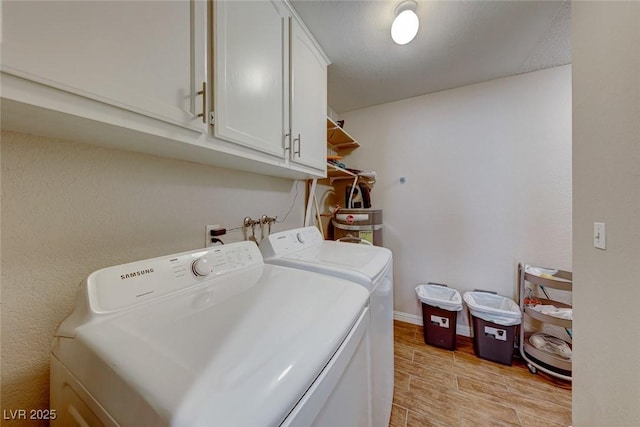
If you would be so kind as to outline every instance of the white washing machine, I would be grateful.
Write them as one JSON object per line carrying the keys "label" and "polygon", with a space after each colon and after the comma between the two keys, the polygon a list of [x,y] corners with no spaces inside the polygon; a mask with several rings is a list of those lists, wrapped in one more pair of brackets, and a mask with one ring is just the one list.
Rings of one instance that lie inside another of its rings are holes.
{"label": "white washing machine", "polygon": [[355,282],[367,289],[370,294],[371,341],[373,415],[373,423],[375,427],[388,426],[393,396],[394,372],[393,347],[393,276],[391,251],[385,248],[366,245],[324,240],[316,227],[305,227],[272,234],[260,243],[260,248],[266,263],[291,267],[321,273]]}
{"label": "white washing machine", "polygon": [[57,411],[52,426],[248,426],[371,426],[369,340],[368,292],[351,282],[317,274],[265,264],[255,242],[242,242],[106,268],[91,274],[81,286],[75,311],[62,322],[56,333],[51,354],[51,408]]}

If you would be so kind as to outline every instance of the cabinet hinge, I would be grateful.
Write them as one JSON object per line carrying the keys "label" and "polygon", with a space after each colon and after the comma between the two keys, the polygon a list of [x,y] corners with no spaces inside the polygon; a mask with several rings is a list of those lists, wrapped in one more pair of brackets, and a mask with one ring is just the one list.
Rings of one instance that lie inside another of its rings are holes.
{"label": "cabinet hinge", "polygon": [[291,130],[289,130],[289,132],[285,134],[285,143],[284,147],[285,155],[287,151],[291,150]]}
{"label": "cabinet hinge", "polygon": [[210,125],[214,125],[215,124],[214,115],[214,111],[210,111],[209,114],[209,123]]}

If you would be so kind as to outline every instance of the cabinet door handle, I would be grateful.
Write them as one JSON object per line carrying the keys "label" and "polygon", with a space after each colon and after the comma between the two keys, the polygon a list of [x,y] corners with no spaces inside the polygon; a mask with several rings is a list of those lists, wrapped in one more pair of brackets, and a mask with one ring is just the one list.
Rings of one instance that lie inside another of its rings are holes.
{"label": "cabinet door handle", "polygon": [[293,152],[295,156],[297,154],[299,158],[301,155],[301,135],[299,132],[297,138],[294,138],[294,150],[295,148],[295,143],[297,140],[298,144],[298,150]]}
{"label": "cabinet door handle", "polygon": [[206,113],[205,115],[206,107],[206,82],[202,82],[202,90],[197,92],[197,95],[202,95],[202,113],[198,114],[197,113],[197,117],[202,117],[202,122],[206,124]]}

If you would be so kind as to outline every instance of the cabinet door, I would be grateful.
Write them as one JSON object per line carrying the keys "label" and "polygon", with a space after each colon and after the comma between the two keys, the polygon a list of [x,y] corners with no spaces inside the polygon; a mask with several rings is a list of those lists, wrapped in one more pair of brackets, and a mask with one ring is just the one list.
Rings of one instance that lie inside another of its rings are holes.
{"label": "cabinet door", "polygon": [[207,128],[197,114],[202,112],[202,98],[197,94],[206,78],[206,1],[3,1],[2,71],[40,83],[185,127],[202,131]]}
{"label": "cabinet door", "polygon": [[296,19],[292,19],[291,34],[291,114],[292,140],[291,161],[320,169],[326,169],[326,147],[327,141],[326,120],[327,98],[327,63],[313,43],[311,39]]}
{"label": "cabinet door", "polygon": [[288,78],[286,40],[288,36],[288,17],[281,1],[216,1],[214,13],[214,73],[215,77],[214,96],[214,132],[217,137],[284,159],[285,143],[285,101],[289,97],[285,83]]}

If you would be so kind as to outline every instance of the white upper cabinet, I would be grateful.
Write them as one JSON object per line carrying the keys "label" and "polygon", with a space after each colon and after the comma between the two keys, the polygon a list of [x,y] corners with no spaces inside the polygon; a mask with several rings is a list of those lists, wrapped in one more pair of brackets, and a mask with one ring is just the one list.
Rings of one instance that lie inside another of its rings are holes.
{"label": "white upper cabinet", "polygon": [[327,136],[326,123],[327,77],[327,61],[297,20],[293,18],[291,28],[291,130],[292,140],[291,161],[315,168],[321,169],[326,167],[326,152]]}
{"label": "white upper cabinet", "polygon": [[285,159],[285,131],[288,119],[286,115],[288,108],[288,71],[283,66],[288,60],[288,14],[282,3],[277,1],[215,1],[214,6],[214,100],[214,136]]}
{"label": "white upper cabinet", "polygon": [[89,143],[270,175],[301,179],[326,176],[326,74],[328,61],[286,0],[247,0],[213,1],[209,0],[139,1],[100,0],[94,1],[2,1],[2,29],[0,65],[3,129]]}
{"label": "white upper cabinet", "polygon": [[206,1],[9,1],[2,4],[3,37],[1,62],[3,72],[68,92],[185,127],[202,131],[207,129],[200,115],[203,107],[202,95],[197,95],[206,79]]}
{"label": "white upper cabinet", "polygon": [[214,3],[214,74],[215,78],[214,93],[214,136],[278,157],[292,168],[312,169],[315,174],[324,174],[326,169],[326,129],[327,69],[328,61],[291,9],[281,0],[265,1],[218,1]]}

